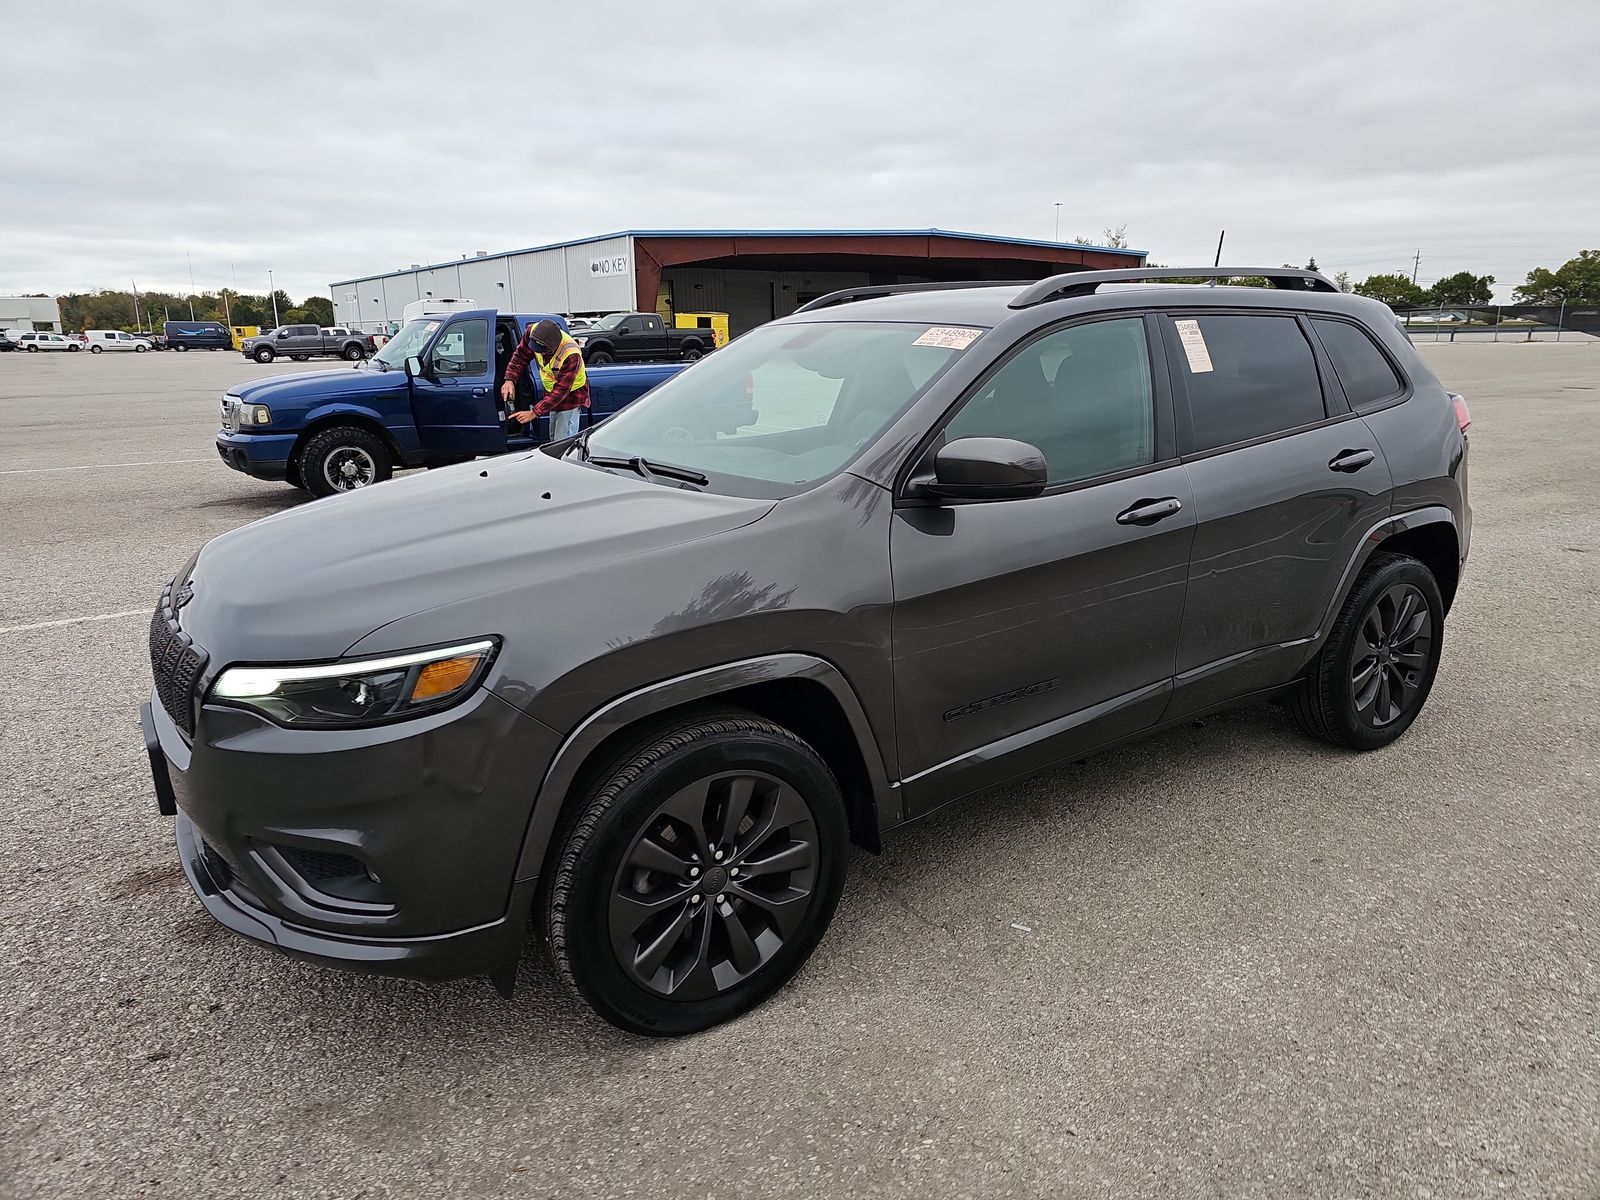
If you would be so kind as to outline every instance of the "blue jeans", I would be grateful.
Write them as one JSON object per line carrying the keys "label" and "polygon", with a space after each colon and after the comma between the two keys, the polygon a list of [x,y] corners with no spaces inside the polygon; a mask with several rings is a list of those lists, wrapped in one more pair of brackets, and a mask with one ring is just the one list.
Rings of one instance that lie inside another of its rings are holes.
{"label": "blue jeans", "polygon": [[579,431],[581,408],[574,408],[549,413],[549,441],[556,441],[576,435]]}

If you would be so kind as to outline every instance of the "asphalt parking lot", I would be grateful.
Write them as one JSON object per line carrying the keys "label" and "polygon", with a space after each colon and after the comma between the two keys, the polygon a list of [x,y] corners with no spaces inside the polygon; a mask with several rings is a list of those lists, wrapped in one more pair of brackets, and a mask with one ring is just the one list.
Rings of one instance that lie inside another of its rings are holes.
{"label": "asphalt parking lot", "polygon": [[1471,403],[1474,543],[1434,696],[1413,729],[1392,749],[1355,757],[1304,741],[1274,707],[1242,710],[983,797],[895,837],[881,859],[858,853],[834,928],[804,973],[770,1003],[729,1027],[676,1043],[629,1038],[588,1015],[531,954],[510,1004],[477,979],[437,987],[337,973],[275,956],[215,927],[188,891],[174,858],[171,821],[156,815],[135,714],[149,687],[146,620],[164,580],[206,538],[296,503],[303,494],[229,472],[211,448],[219,393],[238,379],[323,366],[250,363],[228,354],[0,356],[0,646],[9,683],[0,688],[0,1196],[735,1196],[1436,1197],[1600,1195],[1600,620],[1600,344],[1422,345],[1422,353]]}

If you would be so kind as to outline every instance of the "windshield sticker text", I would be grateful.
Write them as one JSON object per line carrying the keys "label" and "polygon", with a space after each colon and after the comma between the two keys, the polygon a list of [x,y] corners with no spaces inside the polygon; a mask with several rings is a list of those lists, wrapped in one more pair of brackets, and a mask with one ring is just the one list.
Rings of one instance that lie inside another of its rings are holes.
{"label": "windshield sticker text", "polygon": [[980,329],[959,327],[931,327],[911,344],[917,346],[930,346],[958,350],[964,350],[984,331]]}

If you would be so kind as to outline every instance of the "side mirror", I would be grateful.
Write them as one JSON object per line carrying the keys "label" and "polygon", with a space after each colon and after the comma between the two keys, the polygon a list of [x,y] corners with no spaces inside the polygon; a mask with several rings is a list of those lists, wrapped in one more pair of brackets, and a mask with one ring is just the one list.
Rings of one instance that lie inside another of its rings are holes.
{"label": "side mirror", "polygon": [[416,378],[422,374],[422,367],[420,358],[417,356],[409,356],[404,361],[404,368],[408,378]]}
{"label": "side mirror", "polygon": [[279,340],[288,338],[290,336],[288,330],[280,330],[276,335]]}
{"label": "side mirror", "polygon": [[934,455],[932,478],[923,477],[917,480],[920,492],[942,498],[983,500],[1023,498],[1040,495],[1048,484],[1046,459],[1037,447],[1014,439],[971,437],[949,442]]}

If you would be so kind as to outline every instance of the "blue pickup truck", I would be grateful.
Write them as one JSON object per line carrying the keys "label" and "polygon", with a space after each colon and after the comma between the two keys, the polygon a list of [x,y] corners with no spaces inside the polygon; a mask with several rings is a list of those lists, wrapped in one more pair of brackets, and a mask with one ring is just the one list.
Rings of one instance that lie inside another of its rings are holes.
{"label": "blue pickup truck", "polygon": [[[413,319],[371,358],[349,369],[280,375],[235,386],[223,398],[216,447],[226,465],[260,479],[282,480],[322,497],[388,479],[396,468],[446,465],[537,446],[548,437],[548,418],[518,426],[508,422],[510,409],[531,409],[540,393],[535,371],[519,382],[516,403],[508,405],[500,397],[500,383],[517,342],[529,325],[558,316],[475,310]],[[591,402],[584,425],[605,418],[685,367],[683,363],[588,367]]]}

